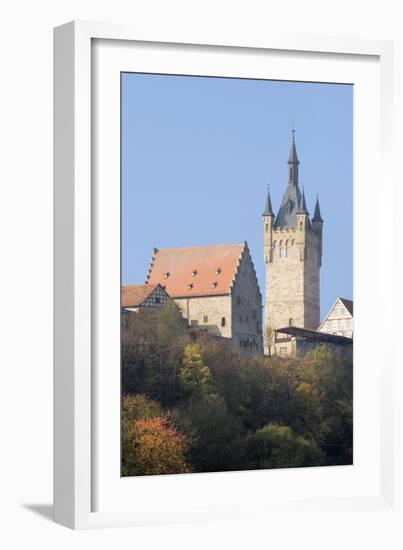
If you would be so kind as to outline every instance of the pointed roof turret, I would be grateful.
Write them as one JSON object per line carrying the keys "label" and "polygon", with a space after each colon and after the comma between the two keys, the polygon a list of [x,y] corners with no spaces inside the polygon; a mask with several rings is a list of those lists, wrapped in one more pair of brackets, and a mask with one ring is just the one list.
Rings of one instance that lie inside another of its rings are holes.
{"label": "pointed roof turret", "polygon": [[309,213],[307,209],[305,196],[304,192],[304,188],[302,188],[302,192],[300,200],[299,208],[298,209],[297,214],[304,214],[309,215]]}
{"label": "pointed roof turret", "polygon": [[297,155],[295,141],[295,130],[293,127],[292,132],[292,139],[288,161],[288,164],[294,164],[298,165],[299,161]]}
{"label": "pointed roof turret", "polygon": [[265,205],[265,209],[263,213],[263,216],[270,216],[274,217],[274,213],[272,207],[270,192],[269,185],[268,187],[266,201]]}
{"label": "pointed roof turret", "polygon": [[292,138],[289,156],[287,163],[288,165],[288,184],[281,203],[274,225],[275,228],[282,227],[296,227],[297,223],[297,218],[296,214],[299,209],[301,198],[301,193],[298,182],[298,173],[299,161],[297,156],[295,140],[295,131],[293,128],[292,133]]}
{"label": "pointed roof turret", "polygon": [[319,199],[317,194],[317,196],[315,206],[314,215],[312,219],[312,222],[316,222],[323,223],[323,221],[320,210]]}

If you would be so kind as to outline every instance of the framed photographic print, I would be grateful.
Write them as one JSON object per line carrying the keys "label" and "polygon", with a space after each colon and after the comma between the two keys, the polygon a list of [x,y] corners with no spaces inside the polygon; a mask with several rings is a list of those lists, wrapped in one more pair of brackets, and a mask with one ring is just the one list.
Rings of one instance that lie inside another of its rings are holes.
{"label": "framed photographic print", "polygon": [[393,434],[391,425],[394,355],[378,337],[388,321],[379,312],[388,307],[394,281],[383,260],[391,244],[382,240],[394,194],[391,175],[392,49],[390,42],[283,36],[251,37],[148,37],[124,25],[71,23],[55,29],[55,520],[73,528],[261,516],[286,508],[297,511],[309,504],[314,510],[381,510],[393,506]]}

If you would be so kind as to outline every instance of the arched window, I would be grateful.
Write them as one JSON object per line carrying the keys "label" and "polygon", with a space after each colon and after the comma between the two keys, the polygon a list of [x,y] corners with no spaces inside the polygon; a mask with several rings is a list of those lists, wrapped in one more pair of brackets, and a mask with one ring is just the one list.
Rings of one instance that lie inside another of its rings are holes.
{"label": "arched window", "polygon": [[282,257],[283,255],[283,242],[281,239],[279,242],[279,256]]}
{"label": "arched window", "polygon": [[285,257],[289,256],[288,255],[289,240],[287,239],[285,242]]}

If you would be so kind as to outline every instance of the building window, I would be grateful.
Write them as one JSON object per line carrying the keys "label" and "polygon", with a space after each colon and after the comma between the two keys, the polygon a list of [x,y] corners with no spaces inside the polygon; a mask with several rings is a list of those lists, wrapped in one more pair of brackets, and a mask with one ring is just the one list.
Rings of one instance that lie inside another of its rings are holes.
{"label": "building window", "polygon": [[293,325],[293,319],[291,318],[289,318],[289,326],[292,327]]}
{"label": "building window", "polygon": [[265,227],[265,231],[268,232],[269,226],[266,222]]}
{"label": "building window", "polygon": [[198,320],[191,320],[191,326],[197,326],[198,324]]}
{"label": "building window", "polygon": [[156,304],[160,304],[161,302],[161,298],[158,296],[155,297],[155,302]]}
{"label": "building window", "polygon": [[221,319],[221,326],[224,327],[225,327],[226,323],[226,319],[227,318],[223,317]]}
{"label": "building window", "polygon": [[241,300],[240,295],[239,297],[238,295],[236,300],[238,305],[242,304],[241,303]]}
{"label": "building window", "polygon": [[206,315],[204,315],[203,319],[204,323],[207,323],[208,321],[208,316]]}

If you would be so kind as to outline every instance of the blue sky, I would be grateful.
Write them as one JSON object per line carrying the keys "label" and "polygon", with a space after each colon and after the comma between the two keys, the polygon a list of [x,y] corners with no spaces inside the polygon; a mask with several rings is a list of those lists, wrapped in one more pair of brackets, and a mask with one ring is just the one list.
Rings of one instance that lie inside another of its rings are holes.
{"label": "blue sky", "polygon": [[122,284],[144,283],[153,248],[221,244],[247,241],[252,254],[261,290],[264,296],[264,270],[262,244],[262,215],[267,187],[270,183],[273,208],[277,213],[287,182],[287,161],[293,124],[300,163],[300,184],[304,185],[308,209],[313,214],[315,196],[319,192],[324,228],[323,262],[321,272],[321,317],[325,314],[338,296],[352,299],[352,86],[346,85],[141,74],[122,74]]}

